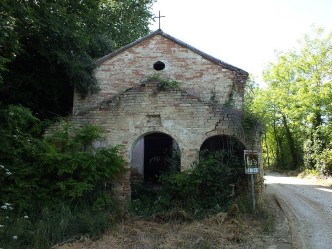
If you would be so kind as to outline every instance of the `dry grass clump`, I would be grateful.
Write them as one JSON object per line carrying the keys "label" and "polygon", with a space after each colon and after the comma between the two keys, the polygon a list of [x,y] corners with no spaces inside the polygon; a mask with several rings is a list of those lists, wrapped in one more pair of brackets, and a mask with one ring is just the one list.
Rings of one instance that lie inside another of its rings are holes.
{"label": "dry grass clump", "polygon": [[[57,249],[102,249],[106,248],[121,249],[190,249],[235,248],[242,248],[246,245],[250,245],[250,239],[252,235],[261,233],[260,228],[259,221],[240,215],[236,207],[231,207],[228,213],[220,213],[213,215],[201,220],[190,221],[186,213],[179,210],[162,217],[157,216],[151,220],[146,220],[135,217],[131,217],[119,224],[117,228],[108,232],[99,240],[94,242],[88,239],[82,239],[82,241],[58,247]],[[181,219],[170,219],[172,217]]]}

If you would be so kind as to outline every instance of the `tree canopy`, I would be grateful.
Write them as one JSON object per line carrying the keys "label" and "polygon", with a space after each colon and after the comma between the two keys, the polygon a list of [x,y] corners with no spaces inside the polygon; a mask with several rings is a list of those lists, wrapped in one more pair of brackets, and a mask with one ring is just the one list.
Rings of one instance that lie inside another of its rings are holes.
{"label": "tree canopy", "polygon": [[312,34],[304,36],[299,49],[295,49],[285,52],[278,52],[276,63],[271,63],[264,72],[264,80],[268,85],[266,89],[261,89],[257,92],[255,100],[253,102],[253,108],[262,118],[265,122],[267,130],[266,137],[266,145],[265,149],[269,152],[269,159],[276,165],[282,168],[294,169],[304,166],[307,168],[313,168],[322,171],[331,171],[330,165],[332,160],[331,152],[332,146],[331,140],[332,120],[331,110],[332,96],[332,33],[325,34],[323,29],[319,28],[315,28]]}
{"label": "tree canopy", "polygon": [[46,0],[2,0],[0,4],[0,30],[1,34],[0,41],[0,96],[3,104],[20,104],[31,109],[41,117],[49,117],[53,115],[65,115],[71,112],[73,90],[74,86],[83,97],[90,92],[95,92],[99,89],[93,73],[95,66],[94,60],[132,41],[149,32],[148,25],[152,16],[150,11],[153,0],[83,0],[79,1],[63,0],[56,1]]}

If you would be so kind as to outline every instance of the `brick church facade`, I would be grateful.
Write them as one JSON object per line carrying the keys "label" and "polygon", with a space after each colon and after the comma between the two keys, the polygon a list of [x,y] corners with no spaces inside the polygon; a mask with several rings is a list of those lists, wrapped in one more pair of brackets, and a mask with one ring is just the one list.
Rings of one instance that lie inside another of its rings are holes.
{"label": "brick church facade", "polygon": [[235,138],[242,144],[244,149],[258,149],[250,145],[241,125],[241,115],[243,107],[244,89],[248,77],[248,73],[202,52],[187,44],[165,33],[161,29],[150,34],[118,50],[99,59],[95,75],[101,88],[99,93],[90,95],[83,99],[75,93],[74,100],[72,121],[79,124],[90,123],[101,126],[105,132],[105,141],[99,141],[99,146],[106,146],[123,145],[122,154],[127,163],[128,171],[117,178],[113,183],[112,189],[117,198],[127,201],[131,192],[130,185],[133,178],[145,181],[152,178],[156,170],[162,170],[163,166],[154,166],[159,168],[152,168],[148,164],[162,155],[159,146],[176,148],[179,152],[181,161],[181,171],[189,168],[196,158],[203,145],[211,138],[222,137],[230,137]]}

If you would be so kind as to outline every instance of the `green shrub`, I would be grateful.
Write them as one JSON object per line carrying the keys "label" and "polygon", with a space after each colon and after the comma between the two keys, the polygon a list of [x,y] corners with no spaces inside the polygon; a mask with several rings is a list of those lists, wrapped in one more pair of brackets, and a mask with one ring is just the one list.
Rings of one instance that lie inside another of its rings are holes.
{"label": "green shrub", "polygon": [[[201,153],[199,159],[194,163],[192,168],[183,172],[173,171],[166,173],[159,178],[163,188],[159,191],[146,190],[141,187],[140,190],[134,194],[131,208],[137,214],[145,216],[153,215],[156,213],[165,211],[166,212],[171,209],[182,209],[191,214],[197,217],[206,215],[212,212],[219,212],[226,209],[231,202],[239,193],[245,178],[242,161],[232,153],[228,153],[224,151],[212,152],[206,152]],[[232,193],[233,188],[230,184],[234,184],[236,193]],[[138,189],[134,185],[133,190]]]}
{"label": "green shrub", "polygon": [[186,206],[190,205],[204,209],[212,209],[217,206],[227,206],[232,198],[232,188],[230,184],[238,185],[244,176],[243,171],[243,167],[240,160],[232,154],[228,154],[224,151],[218,151],[216,152],[205,152],[201,153],[200,157],[191,170],[172,174],[166,176],[161,180],[164,185],[164,191],[170,195],[175,200],[184,202],[183,205]]}
{"label": "green shrub", "polygon": [[[37,129],[32,128],[39,125],[38,120],[29,114],[29,110],[22,108],[13,108],[4,113],[9,117],[3,127],[1,136],[4,138],[5,143],[0,155],[1,173],[0,179],[2,188],[0,194],[0,201],[13,203],[16,208],[21,211],[25,211],[46,205],[50,205],[55,202],[67,200],[70,201],[83,197],[92,191],[103,190],[109,181],[118,173],[124,170],[123,166],[124,162],[119,153],[120,146],[109,148],[101,148],[93,149],[92,145],[94,141],[101,138],[101,132],[100,128],[91,125],[87,125],[79,129],[65,123],[60,124],[57,130],[45,138],[34,135],[29,131]],[[20,116],[21,121],[16,120],[16,116]],[[11,120],[12,115],[15,119]],[[23,119],[27,119],[25,123]]]}

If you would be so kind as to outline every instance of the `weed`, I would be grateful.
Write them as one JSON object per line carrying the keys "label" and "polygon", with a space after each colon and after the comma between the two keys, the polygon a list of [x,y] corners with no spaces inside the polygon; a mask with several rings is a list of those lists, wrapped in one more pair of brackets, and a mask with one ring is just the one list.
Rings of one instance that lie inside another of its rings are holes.
{"label": "weed", "polygon": [[159,81],[158,88],[160,91],[164,91],[168,89],[178,89],[179,87],[179,82],[178,82],[174,80],[168,79],[164,79],[162,78],[158,75],[153,75],[147,78],[148,81]]}
{"label": "weed", "polygon": [[304,174],[310,176],[315,176],[316,177],[320,175],[320,172],[316,169],[307,169],[309,168],[305,169]]}
{"label": "weed", "polygon": [[275,231],[275,227],[276,223],[275,216],[272,214],[266,211],[268,213],[264,213],[263,211],[263,213],[264,218],[265,216],[264,221],[262,225],[263,225],[263,230],[264,232],[269,234]]}

